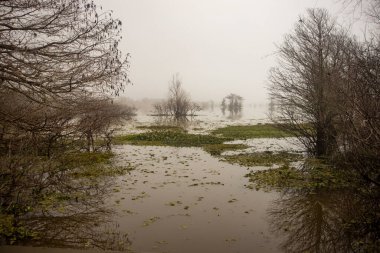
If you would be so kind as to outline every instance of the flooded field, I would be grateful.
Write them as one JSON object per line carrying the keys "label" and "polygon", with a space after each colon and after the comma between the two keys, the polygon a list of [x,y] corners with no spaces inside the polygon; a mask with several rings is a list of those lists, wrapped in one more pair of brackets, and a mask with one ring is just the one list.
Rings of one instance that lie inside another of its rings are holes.
{"label": "flooded field", "polygon": [[225,1],[146,0],[140,1],[72,0],[0,0],[0,253],[117,253],[373,253],[380,252],[380,0]]}
{"label": "flooded field", "polygon": [[[245,138],[214,144],[199,144],[189,147],[176,141],[169,146],[154,142],[156,147],[144,142],[136,145],[122,144],[113,145],[112,166],[116,168],[129,168],[125,173],[99,178],[91,174],[85,181],[84,190],[75,190],[80,181],[71,182],[73,188],[57,188],[58,197],[65,200],[64,204],[53,202],[52,210],[32,213],[22,218],[35,234],[31,239],[17,244],[31,247],[7,246],[0,247],[0,252],[37,252],[56,253],[66,251],[70,252],[117,251],[143,253],[178,253],[207,252],[230,253],[269,252],[354,252],[355,244],[374,237],[370,227],[360,228],[358,234],[355,226],[347,227],[346,221],[362,217],[369,219],[366,215],[377,212],[378,204],[371,199],[362,200],[362,194],[332,187],[331,182],[321,187],[318,176],[311,181],[311,185],[293,184],[272,188],[260,187],[260,176],[256,186],[251,182],[255,172],[278,173],[272,168],[280,168],[280,173],[292,173],[288,164],[302,164],[298,162],[305,154],[296,137],[281,138]],[[205,111],[201,116],[181,122],[171,122],[142,114],[118,131],[128,134],[150,132],[149,126],[165,126],[171,124],[176,129],[164,138],[174,135],[199,138],[222,126],[233,125],[229,134],[240,134],[239,125],[261,124],[268,121],[263,107],[251,107],[237,118],[232,118],[227,115]],[[265,179],[275,185],[277,176],[273,174]],[[186,135],[177,129],[178,125],[186,129]]]}
{"label": "flooded field", "polygon": [[118,221],[122,230],[128,231],[133,249],[139,252],[279,252],[277,247],[279,242],[269,231],[266,211],[272,200],[278,197],[278,193],[267,193],[260,191],[252,191],[243,186],[249,181],[244,177],[248,168],[232,165],[222,162],[199,149],[195,148],[149,147],[117,146],[116,150],[119,163],[127,162],[138,167],[131,174],[124,177],[120,177],[116,186],[117,191],[109,202],[118,213]]}
{"label": "flooded field", "polygon": [[[119,145],[113,148],[117,155],[116,162],[121,165],[128,163],[137,168],[128,175],[118,178],[115,193],[107,202],[118,213],[115,217],[122,231],[128,231],[128,237],[131,242],[131,249],[138,252],[280,252],[279,247],[280,240],[269,231],[267,210],[272,201],[278,197],[278,193],[274,192],[254,191],[245,187],[249,180],[244,177],[250,170],[263,169],[263,167],[252,168],[226,163],[219,158],[211,156],[200,148],[163,147]],[[192,133],[206,133],[215,128],[228,125],[248,124],[266,122],[265,108],[252,106],[238,117],[223,115],[221,111],[202,111],[199,116],[182,123]],[[135,120],[133,126],[156,124],[168,125],[174,122],[158,121],[151,117],[143,116]],[[273,147],[275,142],[268,140],[258,145],[251,145],[268,150],[268,146]],[[275,146],[286,144],[282,141]]]}
{"label": "flooded field", "polygon": [[119,129],[119,132],[123,133],[140,132],[136,127],[148,125],[167,125],[176,124],[186,128],[191,134],[192,132],[199,133],[206,133],[210,130],[229,125],[242,125],[264,123],[269,123],[268,114],[268,106],[262,104],[258,105],[252,104],[247,104],[240,112],[236,113],[229,112],[229,110],[223,111],[217,106],[212,109],[208,109],[197,112],[197,116],[189,117],[185,120],[180,120],[175,123],[171,118],[149,116],[154,112],[148,109],[139,111],[136,117],[126,125]]}

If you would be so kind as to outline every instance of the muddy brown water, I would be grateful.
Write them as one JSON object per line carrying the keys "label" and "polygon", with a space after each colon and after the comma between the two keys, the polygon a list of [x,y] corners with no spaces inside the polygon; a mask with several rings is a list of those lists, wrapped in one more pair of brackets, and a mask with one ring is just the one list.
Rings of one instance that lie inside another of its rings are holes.
{"label": "muddy brown water", "polygon": [[119,178],[115,187],[116,193],[107,201],[117,212],[115,218],[119,224],[121,229],[128,232],[129,238],[132,243],[132,249],[139,252],[278,252],[279,240],[269,232],[266,212],[271,201],[277,198],[279,194],[250,190],[243,186],[249,181],[243,176],[247,173],[247,168],[225,163],[197,148],[151,147],[126,146],[119,146],[114,149],[118,155],[117,159],[119,164],[128,163],[138,167],[128,175]]}
{"label": "muddy brown water", "polygon": [[[264,169],[264,167],[247,168],[226,163],[198,148],[157,147],[121,145],[113,147],[116,154],[114,161],[117,166],[133,165],[136,169],[125,175],[115,178],[112,185],[106,185],[113,190],[105,199],[99,200],[99,211],[92,207],[85,212],[96,212],[94,217],[107,216],[99,219],[99,225],[85,220],[81,213],[73,215],[74,223],[70,224],[70,215],[63,225],[53,218],[45,231],[45,240],[30,245],[55,248],[11,247],[0,247],[0,252],[44,252],[49,253],[64,252],[54,247],[80,248],[95,252],[99,249],[123,250],[140,253],[151,252],[184,252],[280,252],[280,239],[270,232],[267,211],[272,202],[279,197],[279,193],[250,190],[244,186],[249,180],[243,176],[251,169]],[[117,247],[117,243],[127,243],[127,247]],[[94,231],[88,231],[92,223],[96,227]],[[107,227],[101,224],[102,219],[107,221]],[[60,237],[59,241],[53,241],[58,233]],[[78,252],[71,248],[68,252]],[[82,236],[83,240],[74,241]]]}
{"label": "muddy brown water", "polygon": [[[93,251],[97,249],[125,250],[135,252],[279,252],[279,239],[269,232],[267,210],[271,202],[278,197],[278,193],[249,190],[244,186],[249,180],[243,176],[248,172],[247,168],[222,162],[206,153],[200,148],[145,147],[122,145],[113,148],[116,154],[115,163],[121,166],[129,164],[137,168],[129,174],[116,178],[111,193],[104,199],[99,199],[99,211],[91,205],[88,209],[93,218],[84,219],[86,207],[82,208],[80,212],[61,217],[43,217],[46,227],[43,231],[44,238],[27,245],[44,247],[43,252],[61,252],[58,248],[78,248]],[[245,110],[241,117],[233,119],[221,114],[218,110],[201,112],[200,116],[187,122],[185,126],[190,132],[202,133],[218,127],[230,124],[251,124],[265,121],[265,112],[252,107]],[[165,121],[156,123],[156,118],[140,114],[121,131],[134,132],[137,125],[161,124],[169,124]],[[7,247],[0,247],[0,252],[40,252],[43,248],[30,247]],[[113,245],[123,243],[120,247]],[[77,222],[83,219],[83,224]],[[69,249],[75,253],[75,249]]]}
{"label": "muddy brown water", "polygon": [[[35,222],[41,229],[43,237],[26,244],[39,247],[0,246],[0,252],[17,253],[21,252],[32,253],[41,252],[45,253],[114,252],[118,250],[140,253],[183,253],[192,252],[207,253],[284,252],[284,247],[290,252],[308,251],[313,252],[352,252],[352,241],[366,242],[377,239],[378,231],[369,226],[359,227],[361,231],[345,232],[347,227],[343,220],[354,220],[359,217],[374,219],[373,215],[379,213],[379,201],[362,199],[357,193],[326,190],[317,191],[285,190],[280,193],[273,191],[268,192],[252,190],[245,187],[249,180],[244,177],[249,171],[267,169],[267,167],[246,167],[229,164],[209,155],[200,148],[185,148],[119,145],[113,149],[116,154],[114,161],[117,166],[133,165],[136,169],[122,176],[108,179],[98,190],[103,194],[96,194],[97,199],[71,213],[38,218]],[[289,150],[297,152],[302,151],[294,138],[276,139],[269,138],[230,142],[246,144],[251,147],[244,152]],[[231,124],[252,124],[266,121],[261,115],[247,114],[236,122],[217,115],[211,119],[201,119],[188,127],[190,132],[202,133],[219,126]],[[140,117],[129,129],[137,125],[154,124],[151,118]],[[380,252],[371,247],[366,252]],[[349,236],[351,232],[356,236]]]}

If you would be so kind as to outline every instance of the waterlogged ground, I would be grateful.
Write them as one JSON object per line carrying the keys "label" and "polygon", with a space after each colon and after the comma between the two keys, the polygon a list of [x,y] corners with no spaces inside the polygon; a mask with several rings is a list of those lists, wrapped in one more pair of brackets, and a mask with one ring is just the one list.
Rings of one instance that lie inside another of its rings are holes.
{"label": "waterlogged ground", "polygon": [[137,168],[129,174],[119,177],[114,190],[115,194],[107,201],[117,213],[115,217],[122,231],[128,231],[128,239],[132,242],[131,249],[137,252],[278,252],[279,239],[275,237],[269,232],[267,216],[267,210],[271,202],[278,197],[277,193],[251,190],[243,186],[249,182],[244,176],[249,171],[256,168],[249,168],[229,164],[211,156],[199,148],[154,147],[121,145],[116,146],[114,150],[117,154],[116,159],[119,164],[129,163]]}
{"label": "waterlogged ground", "polygon": [[[83,172],[88,190],[84,197],[76,192],[64,198],[67,206],[57,206],[51,212],[34,214],[26,217],[26,224],[39,235],[19,245],[40,247],[1,246],[0,252],[43,252],[47,253],[70,252],[97,252],[105,250],[141,253],[214,252],[222,253],[269,252],[380,252],[379,233],[379,207],[378,195],[366,190],[359,190],[347,175],[313,159],[306,159],[300,143],[294,138],[265,124],[267,120],[261,108],[250,107],[244,114],[234,116],[208,112],[194,120],[173,123],[162,119],[140,115],[132,122],[119,131],[124,134],[141,133],[145,134],[119,138],[113,148],[112,169],[102,177],[97,178],[98,171]],[[281,135],[286,138],[266,138]],[[111,173],[116,168],[120,168],[117,173]],[[233,126],[215,130],[226,125]],[[74,177],[73,184],[78,184]]]}
{"label": "waterlogged ground", "polygon": [[[250,125],[270,122],[268,118],[268,109],[266,105],[257,105],[249,104],[244,106],[241,112],[234,114],[227,111],[222,111],[216,106],[212,109],[203,110],[197,113],[196,117],[189,118],[184,121],[178,122],[181,126],[187,129],[189,133],[206,134],[211,130],[229,125]],[[153,113],[150,109],[150,111],[139,111],[136,117],[118,130],[119,134],[144,132],[144,130],[139,129],[140,126],[155,125],[169,125],[173,124],[172,119],[167,119],[160,117],[153,117],[149,115]]]}
{"label": "waterlogged ground", "polygon": [[[281,238],[270,232],[268,210],[275,200],[281,195],[274,191],[253,190],[246,186],[251,185],[246,175],[250,172],[269,168],[261,166],[249,167],[245,165],[231,164],[218,155],[212,156],[200,147],[187,148],[182,147],[116,145],[113,148],[115,166],[136,168],[124,175],[113,178],[113,183],[98,191],[104,192],[94,204],[78,209],[78,212],[57,215],[53,212],[52,217],[42,219],[47,225],[42,234],[44,236],[24,245],[52,247],[42,252],[60,252],[58,248],[78,248],[92,251],[96,249],[142,253],[153,252],[221,252],[281,252],[280,248]],[[219,110],[202,112],[197,118],[179,123],[181,127],[186,129],[188,133],[208,134],[216,128],[231,125],[242,125],[263,123],[267,122],[264,108],[258,108],[250,106],[237,115],[222,114]],[[285,149],[298,150],[296,146],[287,140],[265,138],[256,140],[238,140],[230,143],[242,143],[249,147],[246,151],[250,152],[277,151]],[[145,126],[168,125],[174,123],[141,114],[136,117],[135,121],[124,126],[118,133],[139,133],[149,131]],[[40,252],[41,248],[2,247],[0,252]],[[232,154],[244,152],[228,151]]]}
{"label": "waterlogged ground", "polygon": [[244,153],[263,152],[269,151],[273,152],[277,152],[286,151],[296,153],[303,153],[304,151],[302,145],[296,137],[288,137],[284,138],[261,138],[242,140],[236,140],[224,143],[229,144],[242,144],[248,146],[246,149],[237,151],[230,151],[223,154],[226,154]]}

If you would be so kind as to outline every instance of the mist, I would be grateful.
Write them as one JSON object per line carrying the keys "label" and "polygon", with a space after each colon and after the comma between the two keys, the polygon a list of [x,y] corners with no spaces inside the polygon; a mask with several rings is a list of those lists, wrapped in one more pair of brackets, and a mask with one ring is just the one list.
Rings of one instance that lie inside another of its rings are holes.
{"label": "mist", "polygon": [[129,0],[125,1],[109,0],[96,0],[104,9],[112,11],[115,18],[119,18],[123,24],[123,38],[120,49],[125,54],[130,53],[130,65],[129,76],[133,84],[127,87],[123,95],[134,99],[151,98],[164,98],[167,94],[168,82],[173,74],[179,73],[183,83],[183,87],[191,94],[192,98],[198,101],[206,101],[211,99],[220,100],[229,93],[239,94],[247,101],[255,103],[265,103],[267,99],[266,81],[269,69],[275,65],[276,45],[282,41],[283,37],[294,25],[307,8],[319,7],[328,9],[333,15],[341,11],[334,1],[326,0],[251,1],[243,0],[209,0],[203,1],[167,0]]}

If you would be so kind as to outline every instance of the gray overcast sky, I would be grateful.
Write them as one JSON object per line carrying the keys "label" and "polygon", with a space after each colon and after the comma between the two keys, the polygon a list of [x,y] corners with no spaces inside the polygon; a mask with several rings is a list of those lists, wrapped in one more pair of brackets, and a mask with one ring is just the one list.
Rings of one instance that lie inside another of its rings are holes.
{"label": "gray overcast sky", "polygon": [[321,7],[328,9],[332,15],[337,14],[341,5],[334,0],[95,0],[99,5],[103,6],[103,10],[113,10],[113,17],[118,18],[123,22],[123,40],[121,46],[123,53],[130,53],[130,77],[134,85],[126,88],[125,96],[135,99],[147,98],[164,98],[167,94],[168,82],[173,74],[180,73],[184,87],[191,95],[194,100],[218,100],[230,93],[235,93],[244,97],[248,102],[266,102],[266,81],[270,67],[275,65],[275,58],[273,54],[276,49],[275,44],[281,43],[284,34],[291,31],[300,14],[305,14],[306,8]]}

